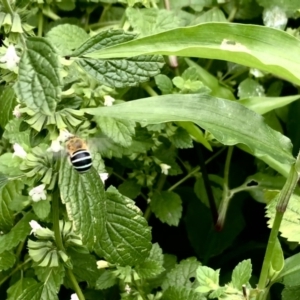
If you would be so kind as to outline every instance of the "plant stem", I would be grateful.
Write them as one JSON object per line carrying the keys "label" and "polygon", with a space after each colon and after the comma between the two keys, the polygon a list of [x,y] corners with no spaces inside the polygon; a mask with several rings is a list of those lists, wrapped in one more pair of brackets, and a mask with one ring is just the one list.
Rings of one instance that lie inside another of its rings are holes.
{"label": "plant stem", "polygon": [[228,151],[225,163],[224,174],[223,190],[222,199],[219,209],[219,214],[218,219],[216,223],[216,229],[220,231],[223,227],[229,203],[232,196],[232,194],[229,189],[229,172],[232,154],[233,152],[233,146],[229,146],[231,147],[228,147]]}
{"label": "plant stem", "polygon": [[200,168],[199,166],[194,169],[184,177],[169,188],[168,191],[172,191],[173,190],[185,181],[191,177],[196,173],[199,172]]}
{"label": "plant stem", "polygon": [[151,96],[158,96],[158,95],[149,84],[145,83],[143,83],[142,86],[145,91]]}
{"label": "plant stem", "polygon": [[44,20],[43,18],[43,14],[42,10],[39,10],[38,17],[38,37],[42,37],[43,29],[43,24]]}
{"label": "plant stem", "polygon": [[13,15],[14,11],[12,9],[10,5],[9,0],[4,0],[2,1],[3,5],[8,12],[12,15]]}
{"label": "plant stem", "polygon": [[201,145],[197,143],[195,143],[195,149],[197,150],[197,154],[203,178],[204,184],[206,191],[208,199],[212,217],[214,225],[217,222],[218,218],[218,213],[217,208],[212,190],[209,179],[207,171],[205,165],[205,163],[202,152]]}
{"label": "plant stem", "polygon": [[257,285],[258,290],[263,290],[267,286],[268,276],[270,266],[273,254],[275,244],[278,234],[282,219],[290,198],[297,184],[299,177],[299,164],[300,160],[298,155],[296,163],[291,167],[289,175],[285,184],[278,197],[278,203],[276,207],[276,213],[269,238],[267,247],[259,280],[258,287]]}
{"label": "plant stem", "polygon": [[53,225],[53,229],[55,237],[55,241],[57,246],[59,250],[64,251],[65,251],[62,241],[59,224],[59,190],[58,186],[56,186],[53,193],[52,200],[52,209]]}
{"label": "plant stem", "polygon": [[80,300],[85,300],[85,298],[83,294],[73,273],[70,269],[67,269],[67,273],[69,278],[73,285],[74,290],[76,293],[79,299]]}
{"label": "plant stem", "polygon": [[0,282],[0,286],[7,280],[15,273],[19,270],[26,264],[31,261],[33,260],[31,258],[27,258],[29,259],[25,260],[22,264],[18,265],[15,269],[11,271],[9,275],[5,276]]}
{"label": "plant stem", "polygon": [[[58,186],[56,186],[53,193],[52,202],[52,209],[53,225],[53,229],[55,237],[55,241],[58,249],[65,252],[64,246],[62,240],[59,224],[59,190]],[[85,298],[72,271],[71,270],[67,268],[67,273],[69,278],[73,285],[74,290],[80,300],[85,300]]]}

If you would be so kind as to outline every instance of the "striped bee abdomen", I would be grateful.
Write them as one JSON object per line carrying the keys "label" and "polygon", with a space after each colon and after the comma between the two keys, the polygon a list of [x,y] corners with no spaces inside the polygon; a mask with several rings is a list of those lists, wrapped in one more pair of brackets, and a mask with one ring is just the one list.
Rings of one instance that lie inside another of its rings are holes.
{"label": "striped bee abdomen", "polygon": [[77,150],[70,156],[70,160],[73,166],[79,173],[83,173],[87,171],[91,168],[92,164],[92,158],[89,151],[85,150]]}

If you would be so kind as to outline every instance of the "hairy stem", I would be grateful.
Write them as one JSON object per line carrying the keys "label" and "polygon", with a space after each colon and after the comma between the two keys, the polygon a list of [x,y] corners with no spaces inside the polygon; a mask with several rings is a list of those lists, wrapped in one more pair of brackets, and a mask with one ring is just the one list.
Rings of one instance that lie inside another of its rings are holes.
{"label": "hairy stem", "polygon": [[269,238],[267,247],[260,276],[259,281],[257,288],[262,291],[267,285],[268,283],[268,275],[271,262],[273,254],[276,241],[281,223],[282,219],[290,198],[297,184],[299,177],[299,172],[300,156],[298,155],[296,163],[291,167],[289,175],[285,184],[278,197],[278,203],[276,207],[276,213]]}
{"label": "hairy stem", "polygon": [[10,5],[9,0],[4,0],[2,1],[4,8],[5,6],[6,11],[8,11],[12,16],[14,12],[12,9]]}

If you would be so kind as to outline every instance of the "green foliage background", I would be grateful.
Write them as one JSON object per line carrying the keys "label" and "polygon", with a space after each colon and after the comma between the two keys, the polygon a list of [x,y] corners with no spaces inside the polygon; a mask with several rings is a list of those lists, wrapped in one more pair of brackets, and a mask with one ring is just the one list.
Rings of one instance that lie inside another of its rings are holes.
{"label": "green foliage background", "polygon": [[[233,299],[296,299],[300,298],[299,265],[299,189],[296,185],[299,178],[299,158],[295,158],[299,151],[299,88],[300,78],[299,1],[230,0],[226,1],[205,0],[151,0],[55,1],[3,0],[0,4],[0,200],[0,296],[4,299],[134,299],[138,300]],[[69,163],[62,134],[68,132],[85,140],[93,158],[93,166],[87,173],[79,174]],[[107,180],[101,179],[105,172],[110,176]],[[37,186],[42,194],[37,196]]]}

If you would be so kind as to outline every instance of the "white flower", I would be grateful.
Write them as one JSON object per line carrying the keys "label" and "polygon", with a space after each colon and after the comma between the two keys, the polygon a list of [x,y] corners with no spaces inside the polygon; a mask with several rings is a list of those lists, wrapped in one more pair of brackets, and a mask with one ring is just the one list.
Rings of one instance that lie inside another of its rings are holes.
{"label": "white flower", "polygon": [[63,147],[58,140],[57,138],[55,141],[54,139],[51,143],[51,146],[45,151],[49,152],[58,152],[62,150],[63,148]]}
{"label": "white flower", "polygon": [[104,98],[104,106],[112,106],[112,105],[115,100],[114,98],[108,95],[105,95]]}
{"label": "white flower", "polygon": [[36,232],[36,230],[44,228],[39,224],[39,223],[34,220],[33,220],[29,222],[30,226],[32,229],[30,233],[31,234]]}
{"label": "white flower", "polygon": [[125,288],[125,290],[128,295],[131,291],[131,289],[129,285],[127,284],[126,283],[124,290]]}
{"label": "white flower", "polygon": [[110,174],[106,173],[99,173],[99,175],[103,183],[106,183],[104,182],[108,179],[108,175]]}
{"label": "white flower", "polygon": [[71,296],[71,300],[79,300],[79,299],[76,293],[73,293]]}
{"label": "white flower", "polygon": [[69,131],[65,129],[61,129],[60,132],[60,133],[57,139],[60,142],[66,142],[69,138],[75,136],[69,132]]}
{"label": "white flower", "polygon": [[54,140],[52,140],[51,145],[47,150],[47,152],[58,152],[65,148],[60,144],[66,142],[69,138],[75,136],[65,129],[61,129],[60,132],[59,136]]}
{"label": "white flower", "polygon": [[97,260],[97,268],[100,269],[106,268],[109,267],[109,263],[107,261],[103,260],[99,260],[98,262]]}
{"label": "white flower", "polygon": [[12,71],[15,69],[20,60],[20,59],[16,53],[14,45],[9,45],[6,51],[6,54],[0,58],[0,62],[2,63],[6,63],[7,70],[8,69]]}
{"label": "white flower", "polygon": [[16,142],[13,146],[14,151],[13,156],[13,157],[16,156],[20,157],[20,158],[24,159],[27,155],[26,151],[24,150],[22,146],[17,143]]}
{"label": "white flower", "polygon": [[162,163],[161,165],[160,163],[161,171],[163,174],[168,175],[168,170],[172,167],[166,164]]}
{"label": "white flower", "polygon": [[20,106],[22,105],[19,104],[16,106],[15,107],[12,113],[13,113],[13,114],[16,118],[20,118],[22,114],[20,111]]}
{"label": "white flower", "polygon": [[46,200],[46,197],[45,184],[42,184],[30,190],[29,194],[34,202],[37,202],[41,200]]}

